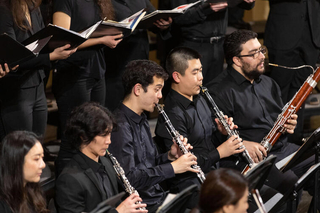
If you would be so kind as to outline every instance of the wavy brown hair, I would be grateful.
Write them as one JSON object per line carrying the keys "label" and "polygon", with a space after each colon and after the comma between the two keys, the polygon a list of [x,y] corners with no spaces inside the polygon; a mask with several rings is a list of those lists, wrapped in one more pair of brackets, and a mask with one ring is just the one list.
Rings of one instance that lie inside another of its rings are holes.
{"label": "wavy brown hair", "polygon": [[26,13],[24,5],[28,5],[27,6],[30,12],[34,10],[39,8],[40,5],[42,0],[1,0],[1,3],[6,5],[7,7],[11,12],[15,23],[19,28],[23,30],[27,30],[30,28],[26,21]]}
{"label": "wavy brown hair", "polygon": [[114,20],[115,19],[115,15],[112,3],[111,4],[111,0],[95,0],[98,5],[99,6],[101,11],[100,15],[101,19],[104,19],[105,17],[110,20]]}

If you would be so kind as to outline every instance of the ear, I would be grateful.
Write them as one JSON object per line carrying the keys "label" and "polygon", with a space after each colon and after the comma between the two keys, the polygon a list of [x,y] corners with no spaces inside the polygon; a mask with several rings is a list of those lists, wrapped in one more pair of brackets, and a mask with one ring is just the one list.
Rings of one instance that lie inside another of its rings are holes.
{"label": "ear", "polygon": [[225,213],[233,213],[234,211],[234,205],[228,204],[230,205],[224,205],[222,208],[222,212]]}
{"label": "ear", "polygon": [[175,70],[172,74],[172,76],[173,80],[177,83],[180,83],[180,78],[181,74],[176,71]]}
{"label": "ear", "polygon": [[143,91],[142,85],[140,83],[136,83],[138,84],[135,84],[133,88],[133,92],[135,96],[139,96],[141,92],[142,89]]}
{"label": "ear", "polygon": [[242,65],[241,59],[238,57],[234,56],[232,59],[234,64],[239,67],[243,66]]}

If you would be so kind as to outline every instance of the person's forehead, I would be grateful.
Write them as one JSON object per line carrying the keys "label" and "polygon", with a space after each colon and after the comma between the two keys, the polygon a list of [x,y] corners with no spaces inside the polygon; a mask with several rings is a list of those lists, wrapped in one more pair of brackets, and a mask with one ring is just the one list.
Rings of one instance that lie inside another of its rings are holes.
{"label": "person's forehead", "polygon": [[259,49],[261,46],[261,45],[257,38],[253,39],[251,39],[242,45],[242,51],[245,52],[245,51],[248,52],[250,51]]}

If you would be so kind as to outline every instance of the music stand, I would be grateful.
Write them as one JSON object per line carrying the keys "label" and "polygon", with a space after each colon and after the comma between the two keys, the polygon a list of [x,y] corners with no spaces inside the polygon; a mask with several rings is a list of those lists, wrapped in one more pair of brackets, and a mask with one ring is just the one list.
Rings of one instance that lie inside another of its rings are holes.
{"label": "music stand", "polygon": [[289,170],[293,167],[302,162],[306,159],[310,157],[315,154],[316,154],[316,161],[317,163],[318,153],[315,149],[316,149],[320,146],[319,141],[320,143],[320,127],[313,132],[293,156],[288,161],[283,167],[281,167],[280,171],[285,172]]}
{"label": "music stand", "polygon": [[189,199],[196,190],[198,190],[198,186],[195,184],[193,184],[179,193],[170,201],[166,204],[159,207],[157,211],[157,213],[183,213],[185,212],[187,203]]}
{"label": "music stand", "polygon": [[114,196],[107,199],[108,200],[103,201],[97,205],[98,206],[89,213],[104,213],[111,209],[111,208],[116,207],[117,204],[125,194],[125,192],[122,192]]}
{"label": "music stand", "polygon": [[268,176],[272,166],[274,164],[276,157],[277,156],[271,155],[265,159],[257,164],[252,168],[244,175],[248,181],[249,185],[249,191],[253,190],[251,189],[256,189],[260,190],[261,188]]}

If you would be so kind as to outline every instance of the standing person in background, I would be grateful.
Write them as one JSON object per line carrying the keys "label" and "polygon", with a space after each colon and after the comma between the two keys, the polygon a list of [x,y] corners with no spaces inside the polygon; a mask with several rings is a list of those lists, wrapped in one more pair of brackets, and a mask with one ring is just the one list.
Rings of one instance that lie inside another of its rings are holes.
{"label": "standing person in background", "polygon": [[[140,59],[149,59],[149,41],[147,31],[147,29],[137,29],[128,37],[123,39],[123,40],[115,49],[105,48],[105,55],[106,63],[108,68],[106,74],[106,89],[108,92],[106,96],[105,106],[112,111],[118,107],[122,100],[124,94],[124,90],[121,78],[126,66],[130,61]],[[120,21],[128,17],[142,9],[146,9],[147,13],[152,13],[155,9],[149,0],[112,0],[112,4],[114,8],[116,20]],[[168,29],[172,21],[170,17],[168,20],[161,19],[154,23],[154,27],[149,30],[159,34],[164,39],[169,36]]]}
{"label": "standing person in background", "polygon": [[46,202],[44,197],[43,197],[39,182],[42,171],[46,166],[43,160],[44,155],[42,146],[37,135],[31,132],[23,131],[15,131],[10,133],[3,139],[2,144],[0,160],[0,213],[47,213],[50,211],[46,209]]}
{"label": "standing person in background", "polygon": [[[18,130],[25,130],[32,131],[40,135],[44,135],[47,121],[47,104],[45,94],[45,86],[44,82],[45,74],[45,70],[51,70],[51,61],[65,59],[75,52],[75,50],[67,50],[71,45],[66,45],[56,49],[52,52],[47,54],[40,54],[36,57],[19,65],[19,69],[15,72],[10,72],[4,77],[0,79],[0,85],[1,115],[0,132],[3,132],[2,138],[11,131]],[[44,26],[39,6],[42,0],[0,0],[0,34],[6,33],[11,37],[19,42],[22,42],[43,28]]]}
{"label": "standing person in background", "polygon": [[[63,167],[75,152],[65,138],[63,133],[65,129],[66,121],[70,113],[73,108],[80,105],[85,102],[90,101],[98,102],[103,105],[105,104],[105,96],[106,92],[105,83],[105,76],[106,68],[103,47],[111,48],[115,48],[120,41],[123,35],[119,34],[120,35],[105,36],[97,38],[89,39],[79,46],[79,51],[64,61],[59,61],[57,65],[57,72],[54,73],[53,82],[53,91],[57,101],[60,124],[61,141],[61,145],[56,164],[57,174],[60,173]],[[57,0],[54,2],[53,17],[53,24],[78,32],[83,31],[105,17],[111,19],[115,18],[111,0]]]}
{"label": "standing person in background", "polygon": [[[265,31],[265,44],[268,49],[269,62],[285,66],[294,67],[305,65],[310,65],[316,68],[316,63],[319,58],[320,52],[320,13],[320,0],[297,0],[299,1],[283,0],[279,1],[275,0],[269,0],[270,10]],[[302,84],[312,72],[311,68],[306,68],[294,70],[270,66],[270,77],[274,79],[280,87],[282,99],[283,103],[287,103],[291,99],[301,86]],[[301,142],[302,136],[304,115],[303,117],[304,105],[303,108],[298,112],[299,120],[297,128],[291,140],[297,142]]]}
{"label": "standing person in background", "polygon": [[[202,58],[203,74],[204,79],[203,83],[204,87],[210,81],[223,71],[224,56],[223,49],[223,44],[228,22],[228,3],[201,3],[186,11],[184,14],[173,19],[173,23],[181,28],[181,41],[179,45],[191,48],[199,52]],[[249,9],[253,8],[255,0],[245,0],[237,6],[248,10]],[[171,0],[172,9],[180,5],[195,2],[197,0]]]}

